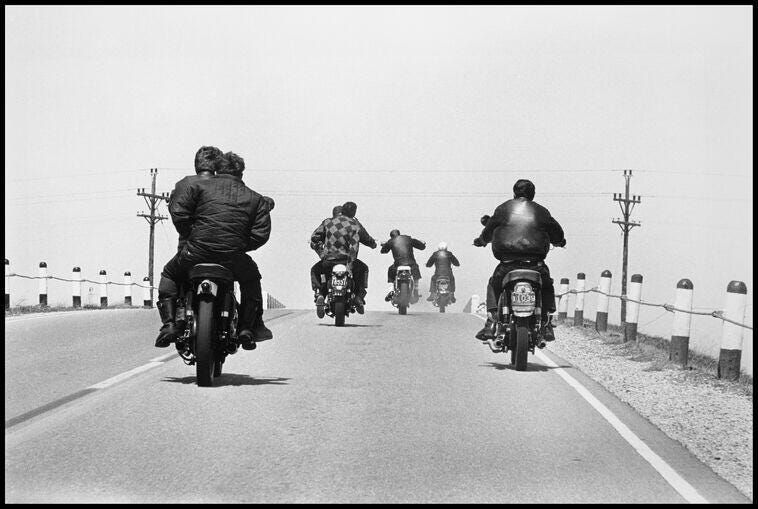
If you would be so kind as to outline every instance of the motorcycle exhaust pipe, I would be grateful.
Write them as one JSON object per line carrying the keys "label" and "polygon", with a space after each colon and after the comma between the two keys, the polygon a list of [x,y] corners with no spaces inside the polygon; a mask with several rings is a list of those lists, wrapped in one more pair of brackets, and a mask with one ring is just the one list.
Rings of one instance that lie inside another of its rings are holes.
{"label": "motorcycle exhaust pipe", "polygon": [[501,340],[491,338],[487,340],[487,344],[488,344],[493,353],[498,353],[502,352],[502,346],[503,344]]}

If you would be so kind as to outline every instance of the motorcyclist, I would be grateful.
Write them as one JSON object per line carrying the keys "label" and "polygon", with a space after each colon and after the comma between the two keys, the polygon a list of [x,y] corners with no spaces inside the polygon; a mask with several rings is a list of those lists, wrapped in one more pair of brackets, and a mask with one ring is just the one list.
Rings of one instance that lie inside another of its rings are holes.
{"label": "motorcyclist", "polygon": [[[394,283],[398,266],[406,265],[411,267],[412,276],[417,283],[421,278],[421,275],[419,267],[415,259],[413,249],[425,250],[426,243],[407,235],[402,235],[399,230],[395,229],[390,232],[390,238],[387,242],[382,243],[380,253],[384,254],[391,250],[394,260],[393,264],[388,267],[388,274],[389,292],[384,300],[390,302],[394,294]],[[414,284],[413,302],[417,302],[420,296],[418,290],[418,284]]]}
{"label": "motorcyclist", "polygon": [[341,264],[346,264],[353,274],[354,286],[354,302],[357,312],[362,314],[364,310],[368,267],[361,261],[357,259],[360,243],[374,249],[377,245],[376,240],[370,236],[366,230],[355,217],[357,206],[354,202],[349,201],[342,205],[341,213],[335,217],[324,220],[314,231],[311,236],[311,243],[317,245],[322,245],[322,271],[323,277],[316,300],[316,305],[318,316],[323,317],[327,287],[326,281],[334,265]]}
{"label": "motorcyclist", "polygon": [[478,238],[474,239],[474,245],[480,247],[486,246],[491,240],[493,254],[500,262],[489,281],[486,302],[488,317],[485,327],[476,334],[477,339],[485,341],[494,337],[494,330],[498,301],[502,288],[503,277],[512,270],[519,268],[531,269],[540,272],[542,283],[542,333],[544,341],[551,341],[555,339],[550,318],[555,311],[555,292],[552,278],[544,261],[551,244],[562,247],[566,244],[563,229],[546,208],[534,202],[535,186],[530,180],[520,179],[513,186],[514,198],[501,204],[488,219],[483,230]]}
{"label": "motorcyclist", "polygon": [[[323,242],[315,242],[311,239],[310,243],[310,247],[316,252],[320,259],[311,267],[310,273],[312,289],[314,292],[314,302],[318,302],[318,298],[321,294],[321,286],[326,282],[323,273]],[[342,205],[338,205],[333,208],[331,218],[327,218],[322,221],[322,224],[330,219],[336,218],[342,211]]]}
{"label": "motorcyclist", "polygon": [[436,290],[436,282],[438,277],[441,276],[448,278],[449,282],[450,298],[452,303],[456,302],[455,295],[455,280],[452,269],[452,266],[460,267],[460,263],[453,253],[448,250],[448,245],[444,242],[440,242],[437,247],[437,251],[432,254],[426,264],[426,267],[435,267],[435,271],[430,282],[430,294],[426,301],[433,301]]}
{"label": "motorcyclist", "polygon": [[173,194],[168,208],[180,238],[187,238],[182,248],[164,267],[159,285],[158,308],[163,325],[155,344],[156,347],[167,347],[183,332],[176,319],[176,300],[179,295],[178,283],[186,280],[190,269],[197,263],[218,263],[231,270],[240,286],[241,299],[239,311],[239,339],[244,349],[251,350],[255,348],[255,342],[273,339],[273,334],[262,322],[262,294],[258,267],[246,252],[257,249],[269,240],[271,225],[269,212],[272,202],[244,185],[241,178],[245,162],[237,156],[228,158],[216,147],[201,147],[195,158],[196,167],[214,168],[217,174],[206,179],[198,179]]}

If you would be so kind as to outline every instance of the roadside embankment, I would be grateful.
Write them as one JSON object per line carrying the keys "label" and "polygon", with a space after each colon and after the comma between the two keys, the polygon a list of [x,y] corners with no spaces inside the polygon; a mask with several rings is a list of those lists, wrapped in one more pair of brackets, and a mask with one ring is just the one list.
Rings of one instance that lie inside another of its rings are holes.
{"label": "roadside embankment", "polygon": [[752,500],[753,496],[753,379],[743,374],[737,383],[718,379],[716,375],[717,361],[704,356],[692,355],[686,369],[668,360],[668,340],[639,334],[638,341],[625,343],[620,327],[609,325],[606,332],[596,332],[594,322],[585,319],[583,327],[574,326],[569,318],[555,328],[556,341],[549,344],[548,349],[566,360],[628,404],[673,439],[681,443],[699,459]]}

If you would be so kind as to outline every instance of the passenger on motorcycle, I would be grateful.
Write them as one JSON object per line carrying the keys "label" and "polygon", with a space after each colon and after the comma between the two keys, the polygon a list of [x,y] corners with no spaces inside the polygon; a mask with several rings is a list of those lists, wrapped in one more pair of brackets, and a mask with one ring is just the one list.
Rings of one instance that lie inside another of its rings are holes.
{"label": "passenger on motorcycle", "polygon": [[368,273],[367,265],[357,258],[360,244],[363,244],[373,249],[377,246],[376,240],[371,237],[362,225],[355,217],[357,206],[354,202],[346,202],[342,207],[340,213],[335,217],[324,220],[313,232],[311,238],[311,246],[322,245],[322,254],[321,267],[324,278],[320,278],[318,292],[316,296],[316,307],[324,306],[327,289],[326,281],[329,276],[335,264],[347,264],[353,274],[355,307],[357,312],[362,314],[364,310]]}
{"label": "passenger on motorcycle", "polygon": [[455,289],[455,279],[453,275],[452,266],[460,267],[460,263],[453,253],[448,250],[448,245],[444,242],[440,242],[435,252],[430,257],[426,264],[426,267],[435,267],[435,271],[430,283],[430,294],[426,301],[434,301],[434,295],[436,292],[436,282],[438,277],[441,276],[448,278],[451,301],[452,303],[457,302],[454,295]]}
{"label": "passenger on motorcycle", "polygon": [[[321,285],[326,281],[322,282],[323,266],[322,267],[323,246],[323,242],[313,242],[311,239],[310,243],[310,247],[316,252],[320,259],[311,267],[310,273],[312,288],[314,292],[314,302],[316,302],[320,293]],[[333,208],[331,219],[335,218],[342,213],[342,205],[338,205]],[[327,218],[322,221],[322,225],[326,221],[331,218]]]}
{"label": "passenger on motorcycle", "polygon": [[246,252],[259,248],[268,241],[271,225],[269,212],[273,201],[247,188],[241,178],[244,167],[243,159],[233,154],[228,158],[216,147],[203,147],[196,153],[195,169],[215,170],[216,175],[194,180],[174,190],[169,206],[169,211],[180,238],[187,239],[179,252],[165,265],[161,275],[157,305],[163,325],[155,343],[155,347],[167,347],[183,332],[181,323],[177,324],[176,300],[179,296],[179,284],[186,280],[190,269],[197,263],[216,263],[224,266],[233,272],[235,280],[239,281],[241,296],[238,325],[239,335],[243,348],[250,350],[255,349],[255,342],[274,338],[272,332],[262,322],[262,292],[258,267]]}
{"label": "passenger on motorcycle", "polygon": [[[424,250],[426,246],[425,242],[415,239],[408,235],[401,235],[399,230],[395,229],[390,232],[390,239],[382,244],[380,252],[383,254],[392,251],[394,262],[388,269],[388,274],[389,292],[384,300],[388,302],[392,299],[394,292],[394,283],[398,266],[406,265],[411,267],[411,273],[413,278],[417,282],[421,279],[421,275],[419,267],[415,259],[413,249]],[[420,296],[418,292],[418,283],[414,287],[413,301],[417,301]]]}
{"label": "passenger on motorcycle", "polygon": [[552,342],[555,338],[552,329],[551,317],[555,310],[555,290],[548,268],[544,261],[551,244],[562,247],[566,244],[563,229],[546,208],[534,202],[535,186],[530,180],[520,179],[513,186],[514,198],[503,203],[495,209],[494,214],[488,219],[480,236],[473,241],[475,246],[482,247],[491,242],[494,256],[500,261],[488,283],[486,304],[489,317],[483,329],[476,334],[476,338],[483,341],[494,337],[494,330],[498,301],[502,288],[502,280],[507,273],[518,268],[531,269],[540,273],[542,281],[542,304],[543,340]]}

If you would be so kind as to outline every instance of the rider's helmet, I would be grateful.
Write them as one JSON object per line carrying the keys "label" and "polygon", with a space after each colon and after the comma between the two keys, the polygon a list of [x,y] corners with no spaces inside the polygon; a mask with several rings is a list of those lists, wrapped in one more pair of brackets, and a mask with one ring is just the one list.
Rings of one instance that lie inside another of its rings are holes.
{"label": "rider's helmet", "polygon": [[394,238],[400,235],[400,231],[396,229],[395,229],[390,232],[390,238]]}
{"label": "rider's helmet", "polygon": [[438,250],[446,251],[447,249],[447,244],[444,242],[440,242],[437,247]]}
{"label": "rider's helmet", "polygon": [[194,163],[196,173],[200,173],[204,171],[214,173],[220,160],[224,154],[217,147],[209,146],[202,146],[196,153]]}
{"label": "rider's helmet", "polygon": [[535,187],[533,183],[529,180],[525,179],[518,179],[513,187],[514,198],[524,197],[528,200],[533,200],[535,195]]}

